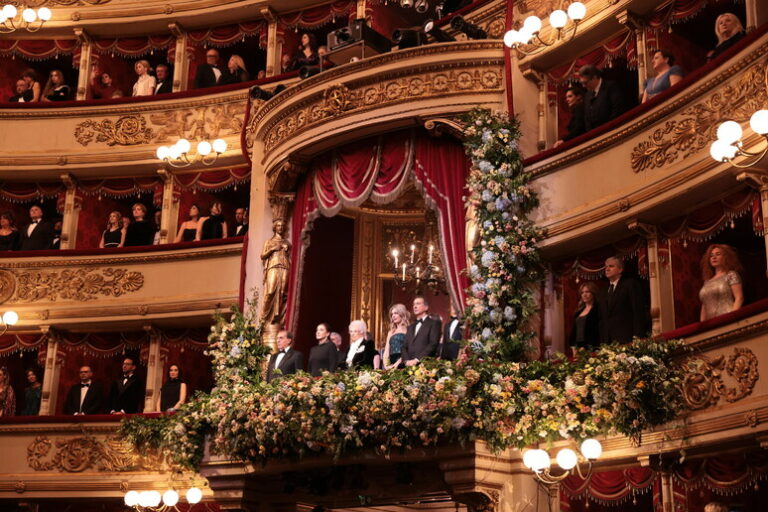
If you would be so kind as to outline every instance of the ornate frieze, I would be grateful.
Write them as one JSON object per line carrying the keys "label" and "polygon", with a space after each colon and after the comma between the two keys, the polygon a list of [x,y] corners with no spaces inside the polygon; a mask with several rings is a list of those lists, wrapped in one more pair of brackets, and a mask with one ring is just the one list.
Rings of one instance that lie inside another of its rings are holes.
{"label": "ornate frieze", "polygon": [[[45,270],[39,270],[21,271],[11,275],[15,282],[15,295],[11,302],[33,302],[47,299],[52,302],[58,300],[87,301],[94,300],[100,296],[109,296],[118,297],[127,293],[134,292],[142,288],[144,284],[144,276],[141,272],[112,268],[76,268],[57,271]],[[2,276],[11,272],[3,271]]]}
{"label": "ornate frieze", "polygon": [[152,129],[148,127],[146,119],[140,115],[127,115],[119,117],[117,121],[106,119],[100,121],[90,120],[83,121],[76,126],[74,137],[79,144],[86,146],[92,141],[105,143],[109,146],[119,145],[124,146],[150,143],[154,135]]}
{"label": "ornate frieze", "polygon": [[[723,354],[712,359],[704,356],[687,361],[684,367],[686,374],[682,384],[682,390],[684,399],[689,408],[693,410],[703,409],[716,404],[723,398],[730,403],[743,399],[751,394],[759,377],[758,360],[755,354],[749,348],[735,348],[734,353],[727,357]],[[726,374],[735,385],[729,387],[723,378]]]}
{"label": "ornate frieze", "polygon": [[145,463],[144,459],[135,450],[132,446],[115,438],[107,438],[101,441],[89,436],[69,439],[59,439],[54,443],[46,436],[37,436],[27,448],[27,462],[29,467],[36,471],[54,471],[76,473],[91,470],[114,472],[130,471],[144,469],[150,469]]}

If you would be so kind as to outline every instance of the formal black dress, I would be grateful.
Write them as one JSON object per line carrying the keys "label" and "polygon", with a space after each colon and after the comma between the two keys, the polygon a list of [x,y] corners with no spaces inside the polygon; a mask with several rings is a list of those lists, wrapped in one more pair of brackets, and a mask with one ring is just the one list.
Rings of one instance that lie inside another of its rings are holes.
{"label": "formal black dress", "polygon": [[25,405],[24,409],[20,414],[24,416],[29,416],[38,415],[41,403],[42,386],[34,387],[29,386],[25,390]]}
{"label": "formal black dress", "polygon": [[191,229],[184,229],[183,233],[182,234],[182,240],[183,242],[187,242],[194,241],[196,236],[197,231],[198,230],[193,228]]}
{"label": "formal black dress", "polygon": [[223,238],[223,226],[222,224],[225,220],[223,215],[212,215],[204,221],[201,231],[201,240],[218,239]]}
{"label": "formal black dress", "polygon": [[238,70],[234,72],[230,72],[227,68],[227,70],[223,71],[222,75],[217,85],[226,85],[245,82],[249,81],[249,75],[247,71],[243,70]]}
{"label": "formal black dress", "polygon": [[707,59],[708,61],[713,59],[717,57],[723,53],[739,41],[745,36],[745,32],[740,32],[735,34],[730,38],[717,45],[713,51],[708,54]]}
{"label": "formal black dress", "polygon": [[306,66],[320,66],[320,61],[319,56],[315,51],[307,57],[301,49],[294,57],[293,69],[298,70]]}
{"label": "formal black dress", "polygon": [[147,220],[131,222],[127,228],[124,246],[145,246],[152,245],[155,231],[153,225]]}
{"label": "formal black dress", "polygon": [[178,379],[170,379],[161,387],[161,397],[160,408],[163,412],[173,407],[179,401],[181,390],[181,381]]}
{"label": "formal black dress", "polygon": [[67,85],[62,85],[55,88],[46,98],[51,101],[66,101],[71,99],[71,88]]}
{"label": "formal black dress", "polygon": [[103,232],[104,246],[106,248],[114,248],[118,247],[121,241],[122,237],[122,230],[118,229],[111,231],[108,229]]}
{"label": "formal black dress", "polygon": [[586,132],[585,125],[584,110],[584,106],[583,102],[575,105],[571,112],[571,117],[567,126],[567,134],[563,137],[563,141],[567,141],[576,137]]}
{"label": "formal black dress", "polygon": [[0,235],[0,251],[4,251],[17,250],[19,249],[20,238],[18,230],[13,230],[10,234],[6,235]]}
{"label": "formal black dress", "polygon": [[600,305],[595,303],[587,315],[581,316],[583,308],[579,308],[576,312],[574,318],[574,324],[569,339],[569,346],[574,347],[597,346],[605,342],[605,329],[601,322]]}
{"label": "formal black dress", "polygon": [[325,370],[332,372],[336,369],[338,362],[338,351],[332,342],[328,341],[325,343],[312,347],[309,354],[308,367],[309,371],[312,376],[320,376]]}

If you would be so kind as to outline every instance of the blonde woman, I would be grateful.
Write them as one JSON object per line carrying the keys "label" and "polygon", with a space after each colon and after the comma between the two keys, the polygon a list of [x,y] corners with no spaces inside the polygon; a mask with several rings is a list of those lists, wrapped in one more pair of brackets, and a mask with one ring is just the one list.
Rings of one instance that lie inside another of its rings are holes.
{"label": "blonde woman", "polygon": [[219,82],[219,85],[231,84],[245,82],[249,80],[249,74],[247,71],[243,58],[235,54],[230,57],[228,62],[227,69],[223,74]]}
{"label": "blonde woman", "polygon": [[99,246],[101,248],[118,248],[123,247],[125,243],[126,231],[122,224],[122,214],[118,211],[112,211],[109,215],[106,229],[103,231]]}
{"label": "blonde woman", "polygon": [[716,19],[715,28],[715,33],[718,42],[715,48],[707,54],[707,61],[712,60],[724,52],[745,36],[745,33],[743,25],[737,16],[732,13],[723,13]]}
{"label": "blonde woman", "polygon": [[42,101],[66,101],[70,99],[71,88],[65,83],[64,76],[61,70],[52,70],[42,94]]}
{"label": "blonde woman", "polygon": [[154,94],[156,83],[156,78],[150,75],[151,68],[149,62],[146,60],[138,60],[135,65],[135,71],[138,76],[138,80],[133,87],[133,92],[132,96],[146,96]]}
{"label": "blonde woman", "polygon": [[401,355],[407,330],[410,323],[410,314],[404,304],[395,304],[389,309],[390,321],[390,327],[384,349],[382,355],[382,368],[386,370],[396,369],[401,366],[402,362]]}

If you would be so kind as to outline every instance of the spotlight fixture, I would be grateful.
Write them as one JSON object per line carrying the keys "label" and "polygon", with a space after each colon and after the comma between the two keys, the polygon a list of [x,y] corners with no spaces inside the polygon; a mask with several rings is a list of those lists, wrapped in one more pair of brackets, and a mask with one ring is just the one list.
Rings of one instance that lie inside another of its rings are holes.
{"label": "spotlight fixture", "polygon": [[425,44],[424,35],[423,31],[407,28],[401,28],[394,31],[392,35],[392,42],[397,45],[399,49],[403,49],[415,47]]}
{"label": "spotlight fixture", "polygon": [[437,27],[433,20],[428,20],[423,24],[423,29],[424,33],[429,35],[433,37],[437,42],[446,42],[455,41],[455,38],[441,29]]}
{"label": "spotlight fixture", "polygon": [[14,310],[9,310],[0,315],[0,336],[6,333],[9,328],[14,325],[18,322],[19,318],[18,314]]}
{"label": "spotlight fixture", "polygon": [[[521,27],[508,31],[504,37],[504,43],[509,47],[517,50],[520,55],[530,55],[538,52],[544,48],[553,45],[559,41],[565,39],[567,31],[571,31],[570,40],[575,37],[579,24],[586,14],[586,6],[582,3],[577,1],[570,4],[566,11],[559,9],[554,10],[549,17],[549,23],[556,31],[552,38],[545,40],[540,35],[542,24],[541,19],[534,15],[526,18]],[[570,28],[566,28],[569,19],[574,23]],[[532,47],[523,50],[523,46]]]}
{"label": "spotlight fixture", "polygon": [[222,139],[216,139],[212,143],[205,140],[198,142],[196,149],[198,154],[190,156],[191,144],[187,139],[181,138],[173,146],[161,146],[156,150],[156,155],[159,160],[164,161],[173,167],[178,168],[187,167],[199,161],[204,165],[211,165],[216,162],[219,156],[227,150],[227,143]]}
{"label": "spotlight fixture", "polygon": [[299,78],[303,80],[311,77],[318,74],[322,71],[322,66],[304,66],[299,69]]}
{"label": "spotlight fixture", "polygon": [[[710,154],[713,159],[719,162],[727,162],[738,168],[747,168],[752,167],[764,158],[768,153],[768,144],[761,151],[753,152],[743,150],[743,129],[739,123],[730,120],[724,122],[719,125],[716,132],[718,138],[710,145]],[[758,110],[752,114],[749,123],[753,132],[763,137],[768,142],[768,110]],[[744,157],[751,157],[750,161],[738,164],[733,161],[737,156]]]}
{"label": "spotlight fixture", "polygon": [[25,30],[28,32],[36,32],[41,28],[43,24],[51,19],[52,15],[52,11],[47,7],[42,7],[36,10],[23,6],[19,8],[11,4],[5,4],[0,11],[0,33],[10,33],[19,30]]}
{"label": "spotlight fixture", "polygon": [[267,101],[275,96],[287,88],[282,84],[281,84],[271,90],[267,90],[262,88],[258,86],[254,86],[250,88],[250,97],[255,100],[260,100]]}
{"label": "spotlight fixture", "polygon": [[587,479],[592,471],[592,464],[602,455],[602,445],[596,439],[587,439],[580,446],[581,458],[587,465],[586,470],[582,470],[579,460],[580,456],[573,450],[569,448],[562,449],[557,453],[556,462],[564,472],[557,475],[550,472],[551,463],[550,456],[544,449],[535,449],[527,450],[523,455],[523,464],[533,471],[536,478],[545,484],[552,485],[563,480],[575,471],[581,479]]}
{"label": "spotlight fixture", "polygon": [[486,32],[477,25],[466,21],[462,16],[458,15],[451,18],[451,27],[458,32],[463,32],[469,39],[487,39],[488,36]]}

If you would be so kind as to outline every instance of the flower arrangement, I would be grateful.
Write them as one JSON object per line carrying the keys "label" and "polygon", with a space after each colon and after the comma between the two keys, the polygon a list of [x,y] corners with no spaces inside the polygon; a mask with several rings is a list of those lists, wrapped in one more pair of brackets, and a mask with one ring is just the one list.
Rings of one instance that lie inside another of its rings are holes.
{"label": "flower arrangement", "polygon": [[481,241],[472,251],[473,263],[468,270],[472,284],[468,292],[466,320],[472,334],[493,357],[514,361],[523,360],[530,349],[533,332],[527,325],[537,309],[532,290],[540,278],[540,259],[536,244],[544,235],[544,231],[528,219],[528,215],[538,204],[537,194],[529,187],[530,175],[523,171],[522,158],[518,150],[519,122],[504,113],[493,113],[485,109],[474,109],[463,117],[466,150],[473,163],[468,179],[469,195],[467,199],[468,207],[474,210]]}

